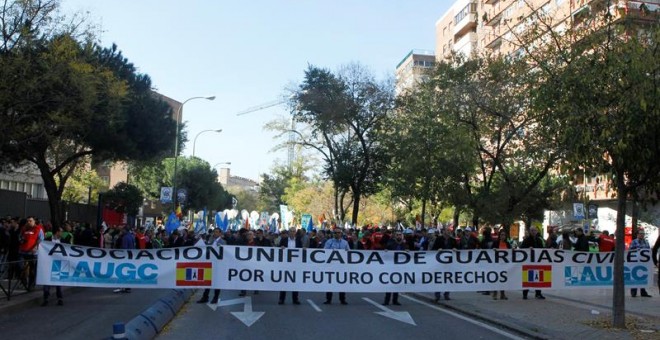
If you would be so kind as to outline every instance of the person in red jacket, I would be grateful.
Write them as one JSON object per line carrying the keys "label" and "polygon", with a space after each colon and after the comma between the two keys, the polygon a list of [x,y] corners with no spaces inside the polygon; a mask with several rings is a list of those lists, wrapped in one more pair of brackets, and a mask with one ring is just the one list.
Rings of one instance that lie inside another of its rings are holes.
{"label": "person in red jacket", "polygon": [[615,247],[615,242],[612,236],[610,236],[608,231],[606,230],[601,233],[601,234],[598,239],[598,244],[600,253],[601,252],[609,252],[614,251]]}
{"label": "person in red jacket", "polygon": [[37,225],[34,217],[28,217],[20,233],[19,255],[21,270],[22,271],[26,262],[30,262],[30,271],[28,274],[28,278],[29,282],[23,282],[23,283],[29,291],[36,285],[36,275],[38,247],[40,243],[44,240],[45,234],[41,226]]}
{"label": "person in red jacket", "polygon": [[147,238],[145,234],[145,229],[142,227],[138,229],[138,230],[135,234],[137,249],[146,249],[147,247]]}

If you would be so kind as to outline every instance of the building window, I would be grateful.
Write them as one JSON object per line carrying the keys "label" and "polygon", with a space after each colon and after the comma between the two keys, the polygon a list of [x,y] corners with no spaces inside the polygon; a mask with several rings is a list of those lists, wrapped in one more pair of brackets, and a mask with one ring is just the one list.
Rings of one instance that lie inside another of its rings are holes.
{"label": "building window", "polygon": [[454,23],[458,23],[471,13],[476,13],[477,9],[477,4],[475,3],[470,3],[462,9],[459,13],[455,15],[454,19]]}

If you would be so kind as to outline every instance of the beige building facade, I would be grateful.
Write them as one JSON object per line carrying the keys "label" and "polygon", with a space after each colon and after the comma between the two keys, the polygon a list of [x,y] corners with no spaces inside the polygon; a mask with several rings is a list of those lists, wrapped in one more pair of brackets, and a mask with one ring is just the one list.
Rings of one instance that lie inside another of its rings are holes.
{"label": "beige building facade", "polygon": [[550,24],[559,32],[582,24],[586,14],[609,12],[616,21],[626,16],[641,20],[650,19],[645,13],[660,10],[660,0],[631,1],[627,0],[458,0],[451,7],[436,23],[436,40],[435,53],[438,58],[449,58],[453,52],[469,57],[476,53],[516,55],[523,52],[516,36],[523,34],[541,19]]}
{"label": "beige building facade", "polygon": [[436,57],[433,51],[415,49],[410,51],[397,66],[395,72],[396,82],[396,86],[395,90],[397,95],[401,94],[415,87],[415,85],[427,79],[428,75],[427,71],[433,68],[435,64]]}

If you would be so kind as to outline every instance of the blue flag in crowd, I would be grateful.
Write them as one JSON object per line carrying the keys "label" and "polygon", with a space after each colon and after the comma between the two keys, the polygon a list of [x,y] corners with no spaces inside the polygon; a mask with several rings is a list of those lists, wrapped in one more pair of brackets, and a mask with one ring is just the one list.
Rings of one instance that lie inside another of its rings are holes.
{"label": "blue flag in crowd", "polygon": [[218,228],[225,230],[224,229],[222,226],[222,218],[220,214],[220,212],[216,212],[214,220],[215,222],[215,227]]}
{"label": "blue flag in crowd", "polygon": [[180,226],[180,222],[175,213],[173,212],[172,211],[168,217],[165,227],[165,229],[168,235],[169,235]]}
{"label": "blue flag in crowd", "polygon": [[272,218],[270,221],[270,232],[275,233],[277,232],[277,220],[276,218]]}
{"label": "blue flag in crowd", "polygon": [[206,207],[200,217],[199,215],[198,219],[195,224],[195,232],[196,234],[205,233],[207,232],[206,221],[206,212],[207,214]]}
{"label": "blue flag in crowd", "polygon": [[228,218],[228,214],[225,214],[224,218],[223,219],[222,226],[223,232],[226,232],[228,228],[229,224]]}
{"label": "blue flag in crowd", "polygon": [[307,229],[308,232],[311,232],[314,228],[313,222],[313,218],[310,218],[306,229]]}

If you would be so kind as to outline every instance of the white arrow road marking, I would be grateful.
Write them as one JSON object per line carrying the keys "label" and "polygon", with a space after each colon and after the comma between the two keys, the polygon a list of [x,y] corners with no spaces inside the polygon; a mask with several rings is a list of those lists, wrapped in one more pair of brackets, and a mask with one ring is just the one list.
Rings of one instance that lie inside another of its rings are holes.
{"label": "white arrow road marking", "polygon": [[307,302],[318,312],[322,312],[322,310],[310,299],[308,299]]}
{"label": "white arrow road marking", "polygon": [[399,295],[407,299],[441,312],[445,313],[460,319],[487,329],[504,336],[510,339],[519,340],[525,339],[520,337],[484,323],[479,322],[459,314],[439,307],[428,303],[424,301],[420,300],[404,294]]}
{"label": "white arrow road marking", "polygon": [[210,308],[214,311],[219,307],[234,305],[239,304],[244,304],[244,310],[241,312],[230,312],[248,327],[249,327],[261,318],[266,312],[253,312],[252,308],[251,297],[242,297],[237,299],[227,300],[222,300],[214,305],[208,304],[209,308]]}
{"label": "white arrow road marking", "polygon": [[400,312],[394,311],[390,309],[375,302],[369,298],[363,297],[363,301],[364,300],[384,311],[382,312],[374,312],[377,314],[390,318],[406,323],[416,326],[416,324],[413,319],[408,312],[404,311]]}

